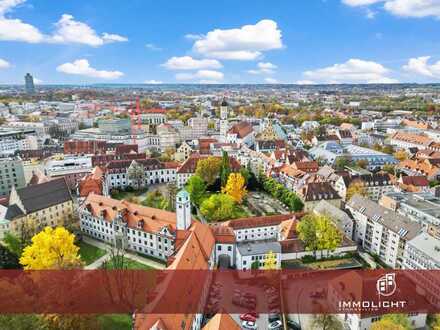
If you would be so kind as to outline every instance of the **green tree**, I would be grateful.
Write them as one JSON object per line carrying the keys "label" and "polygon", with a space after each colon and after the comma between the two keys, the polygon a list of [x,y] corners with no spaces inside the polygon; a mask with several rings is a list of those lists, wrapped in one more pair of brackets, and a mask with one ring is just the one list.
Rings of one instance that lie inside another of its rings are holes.
{"label": "green tree", "polygon": [[315,252],[318,250],[332,251],[341,245],[342,236],[338,229],[336,228],[327,215],[308,214],[302,218],[298,225],[297,229],[299,233],[299,238],[305,243],[306,250]]}
{"label": "green tree", "polygon": [[197,165],[195,174],[203,179],[207,184],[207,185],[211,185],[215,183],[216,179],[218,178],[220,174],[221,164],[221,159],[214,157],[210,156],[209,158],[199,160]]}
{"label": "green tree", "polygon": [[4,246],[0,244],[0,269],[20,269],[21,267],[20,263],[19,262],[18,256],[10,251],[9,249]]}
{"label": "green tree", "polygon": [[316,224],[314,216],[311,214],[306,214],[297,225],[297,229],[299,236],[300,240],[305,244],[306,250],[315,252],[318,248],[318,242],[316,238]]}
{"label": "green tree", "polygon": [[351,161],[349,157],[348,157],[342,156],[344,157],[337,157],[334,165],[335,169],[340,170],[344,170],[347,165],[348,167],[351,163]]}
{"label": "green tree", "polygon": [[143,186],[145,179],[145,171],[143,165],[134,160],[131,164],[128,169],[128,179],[135,183],[137,189],[139,189]]}
{"label": "green tree", "polygon": [[201,177],[197,175],[192,175],[194,176],[191,176],[186,185],[186,189],[190,195],[191,200],[195,205],[199,206],[203,199],[205,195],[206,191],[206,185],[205,183]]}
{"label": "green tree", "polygon": [[168,210],[170,209],[169,201],[159,190],[155,190],[155,191],[148,192],[145,199],[142,203],[145,207],[146,206],[159,209]]}
{"label": "green tree", "polygon": [[223,194],[215,194],[204,200],[201,205],[200,211],[205,218],[209,221],[219,221],[231,219],[233,217],[235,209],[235,204],[233,200],[229,195]]}
{"label": "green tree", "polygon": [[382,169],[383,169],[383,171],[388,173],[392,175],[395,175],[395,166],[390,164],[385,164]]}
{"label": "green tree", "polygon": [[342,324],[336,316],[331,314],[319,314],[313,316],[312,324],[311,325],[312,329],[327,330],[340,330],[344,329]]}
{"label": "green tree", "polygon": [[231,172],[230,166],[228,153],[225,151],[223,151],[222,156],[220,173],[221,185],[223,188],[227,183],[228,179]]}
{"label": "green tree", "polygon": [[19,237],[10,232],[7,232],[4,237],[3,240],[9,251],[16,255],[18,257],[20,257],[25,246],[24,247],[24,242],[21,241]]}

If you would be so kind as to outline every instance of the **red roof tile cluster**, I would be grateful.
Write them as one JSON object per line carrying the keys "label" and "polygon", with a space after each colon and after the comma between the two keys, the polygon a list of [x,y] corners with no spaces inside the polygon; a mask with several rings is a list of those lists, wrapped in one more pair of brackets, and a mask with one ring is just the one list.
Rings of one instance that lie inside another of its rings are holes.
{"label": "red roof tile cluster", "polygon": [[297,218],[299,214],[291,213],[289,214],[285,214],[266,216],[255,217],[241,218],[227,221],[222,223],[222,225],[230,227],[235,230],[242,229],[258,227],[271,226],[279,225],[281,223],[286,220]]}
{"label": "red roof tile cluster", "polygon": [[253,128],[251,124],[248,122],[242,121],[232,126],[228,132],[230,134],[238,134],[236,135],[240,138],[243,138],[253,132]]}

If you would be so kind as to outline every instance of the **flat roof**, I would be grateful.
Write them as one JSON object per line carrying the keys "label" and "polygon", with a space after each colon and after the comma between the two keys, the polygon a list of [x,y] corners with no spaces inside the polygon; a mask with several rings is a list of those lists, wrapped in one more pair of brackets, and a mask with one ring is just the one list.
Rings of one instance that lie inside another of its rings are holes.
{"label": "flat roof", "polygon": [[257,255],[262,255],[268,253],[270,250],[274,253],[281,253],[281,246],[279,242],[275,241],[261,240],[262,241],[243,242],[237,243],[237,247],[239,251],[242,256]]}

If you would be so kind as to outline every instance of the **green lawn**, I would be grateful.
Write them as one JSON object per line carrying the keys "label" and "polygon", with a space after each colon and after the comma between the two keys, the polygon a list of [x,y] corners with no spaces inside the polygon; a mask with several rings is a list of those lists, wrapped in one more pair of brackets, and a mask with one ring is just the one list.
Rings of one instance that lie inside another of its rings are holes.
{"label": "green lawn", "polygon": [[107,330],[130,330],[132,327],[132,319],[131,315],[127,314],[105,314],[107,315],[102,315],[98,317],[98,319],[101,325],[102,329]]}
{"label": "green lawn", "polygon": [[[127,269],[142,270],[144,270],[155,269],[151,267],[142,263],[138,262],[134,260],[130,259],[124,257],[124,267]],[[113,265],[111,261],[109,261],[107,268],[108,269],[114,269]]]}
{"label": "green lawn", "polygon": [[78,245],[80,249],[79,252],[81,259],[82,260],[88,265],[92,263],[98,259],[106,254],[107,253],[103,250],[87,243],[83,241],[81,241]]}

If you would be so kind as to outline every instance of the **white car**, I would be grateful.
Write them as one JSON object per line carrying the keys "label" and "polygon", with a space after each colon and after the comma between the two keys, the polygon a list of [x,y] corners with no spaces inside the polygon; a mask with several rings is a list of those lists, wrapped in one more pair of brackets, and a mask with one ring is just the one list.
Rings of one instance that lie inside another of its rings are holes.
{"label": "white car", "polygon": [[282,323],[281,320],[277,320],[269,324],[268,328],[269,330],[273,330],[280,329],[282,327]]}
{"label": "white car", "polygon": [[255,322],[247,321],[243,321],[242,323],[242,327],[246,329],[255,330],[257,329],[257,326]]}

